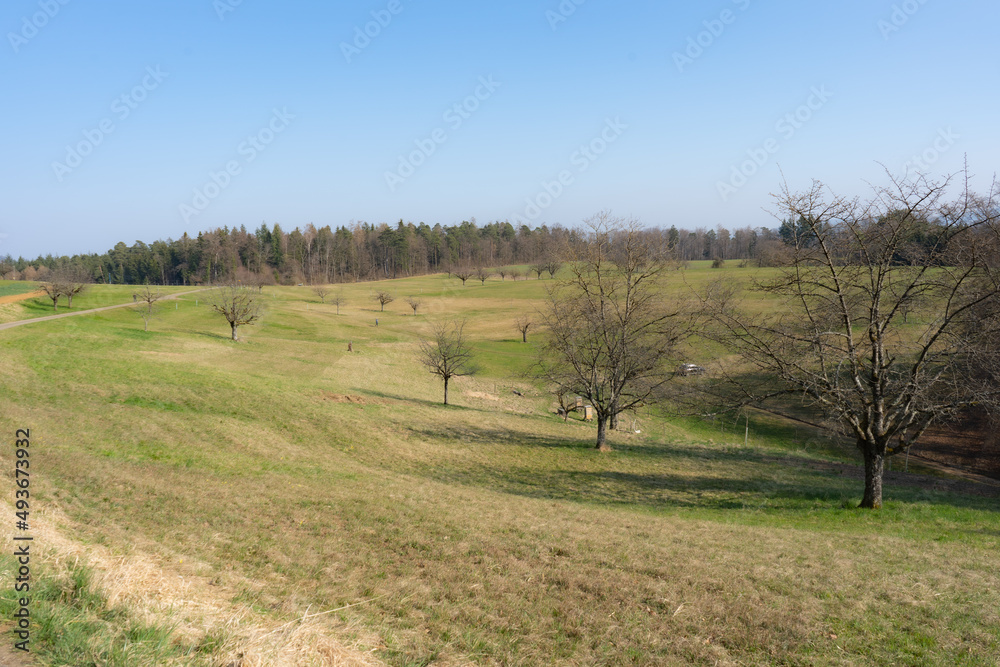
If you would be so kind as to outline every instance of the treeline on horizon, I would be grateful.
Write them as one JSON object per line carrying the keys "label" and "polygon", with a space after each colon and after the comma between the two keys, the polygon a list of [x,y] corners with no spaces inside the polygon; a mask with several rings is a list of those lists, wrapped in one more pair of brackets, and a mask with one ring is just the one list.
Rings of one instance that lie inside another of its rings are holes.
{"label": "treeline on horizon", "polygon": [[[574,248],[585,243],[586,231],[559,226],[519,227],[500,221],[478,226],[474,220],[451,226],[405,223],[401,219],[396,225],[359,223],[349,226],[315,228],[313,224],[286,233],[278,224],[261,226],[255,231],[225,227],[148,244],[137,240],[131,247],[120,241],[108,252],[55,257],[51,254],[31,260],[7,256],[0,258],[0,277],[10,280],[44,281],[52,275],[72,275],[77,280],[108,284],[200,285],[244,279],[271,284],[323,284],[397,278],[471,268],[504,266],[565,259]],[[746,227],[732,232],[721,226],[714,230],[649,228],[646,233],[659,238],[677,261],[710,260],[744,260],[767,266],[779,263],[783,248],[791,239],[789,223],[776,230]]]}

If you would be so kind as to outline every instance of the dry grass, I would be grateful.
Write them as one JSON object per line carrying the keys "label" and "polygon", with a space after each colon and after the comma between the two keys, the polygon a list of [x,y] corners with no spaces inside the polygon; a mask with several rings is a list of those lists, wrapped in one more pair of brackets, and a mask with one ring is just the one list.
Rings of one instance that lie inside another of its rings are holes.
{"label": "dry grass", "polygon": [[[140,618],[175,625],[178,639],[204,645],[214,664],[332,664],[350,660],[401,664],[954,664],[989,664],[1000,649],[1000,579],[994,564],[1000,536],[995,502],[893,482],[883,513],[853,511],[861,486],[823,458],[835,445],[813,448],[777,428],[752,433],[752,447],[712,426],[642,414],[640,434],[614,433],[612,454],[592,452],[593,426],[551,415],[551,397],[519,375],[533,354],[507,322],[536,303],[547,280],[454,288],[438,277],[394,283],[426,301],[420,316],[384,313],[376,330],[366,284],[344,288],[350,302],[339,317],[304,288],[281,290],[263,327],[247,329],[247,342],[233,346],[219,322],[186,302],[147,336],[127,313],[111,314],[66,328],[54,322],[4,333],[10,365],[0,372],[10,403],[0,421],[7,430],[29,424],[39,439],[39,505],[56,528],[44,536],[62,567],[77,558],[93,567],[105,595]],[[416,362],[417,341],[432,321],[467,315],[483,355],[484,373],[455,383],[455,406],[441,407],[441,385]]]}
{"label": "dry grass", "polygon": [[[51,576],[58,576],[80,566],[87,567],[108,609],[127,609],[132,620],[146,624],[172,627],[176,643],[195,646],[213,642],[210,661],[213,665],[247,667],[330,667],[344,665],[383,665],[373,654],[378,638],[368,633],[369,649],[359,640],[347,646],[332,637],[346,634],[343,624],[328,622],[328,613],[309,613],[280,624],[270,615],[264,616],[247,604],[234,604],[233,600],[240,590],[254,585],[231,572],[221,576],[206,564],[179,557],[153,556],[132,547],[126,554],[101,545],[83,543],[67,538],[64,534],[72,523],[64,516],[50,517],[60,512],[50,510],[33,516],[32,532],[37,544],[43,545],[41,564]],[[355,635],[362,630],[353,628]]]}

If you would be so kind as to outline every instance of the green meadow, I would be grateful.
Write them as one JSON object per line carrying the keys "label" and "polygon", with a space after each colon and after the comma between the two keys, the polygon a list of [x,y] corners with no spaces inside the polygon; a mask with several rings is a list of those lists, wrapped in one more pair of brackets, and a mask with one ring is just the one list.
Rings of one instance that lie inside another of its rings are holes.
{"label": "green meadow", "polygon": [[[265,318],[232,343],[227,322],[206,307],[200,291],[166,302],[146,333],[141,318],[127,307],[0,331],[6,503],[14,504],[13,443],[16,428],[31,429],[32,525],[37,525],[33,653],[39,665],[261,665],[265,664],[516,665],[995,665],[1000,658],[1000,497],[994,487],[962,486],[920,470],[887,475],[884,510],[856,510],[863,488],[861,462],[848,443],[763,415],[751,414],[749,436],[727,417],[678,416],[658,407],[622,418],[626,430],[610,433],[612,452],[594,451],[595,425],[555,415],[555,399],[527,373],[538,352],[536,330],[522,343],[513,320],[542,306],[551,280],[461,280],[437,276],[344,285],[340,313],[305,287],[265,287]],[[453,381],[449,406],[442,406],[442,384],[419,364],[418,345],[436,323],[465,318],[482,372]],[[743,281],[760,270],[695,263],[668,276],[668,291],[680,297],[718,277]],[[132,286],[96,286],[74,300],[73,312],[131,301]],[[39,298],[0,306],[0,323],[52,314],[52,302]],[[0,558],[3,621],[12,618],[14,562]],[[690,360],[708,365],[719,350],[695,345]],[[397,298],[382,312],[370,296],[384,288]],[[421,299],[416,316],[402,299]],[[11,506],[4,532],[15,532]]]}

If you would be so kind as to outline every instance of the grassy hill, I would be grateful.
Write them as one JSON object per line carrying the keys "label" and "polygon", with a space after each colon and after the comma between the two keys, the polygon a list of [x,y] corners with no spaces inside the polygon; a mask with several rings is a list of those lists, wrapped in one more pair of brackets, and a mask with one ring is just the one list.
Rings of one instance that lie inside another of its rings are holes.
{"label": "grassy hill", "polygon": [[[230,342],[228,324],[189,294],[167,304],[145,334],[141,319],[127,308],[0,331],[2,426],[11,441],[16,428],[32,429],[32,506],[43,587],[35,604],[39,655],[55,664],[332,664],[335,659],[399,665],[446,664],[995,664],[1000,652],[1000,502],[995,491],[922,475],[890,473],[882,512],[860,512],[861,470],[850,448],[802,428],[754,416],[747,447],[742,425],[643,412],[629,431],[612,433],[610,454],[593,451],[594,425],[555,416],[553,399],[523,375],[537,352],[513,327],[514,318],[541,305],[549,280],[468,282],[434,276],[345,286],[340,315],[305,287],[265,289],[268,314],[259,326],[241,328],[244,342]],[[465,317],[484,372],[456,381],[446,408],[440,383],[417,363],[418,342],[437,322]],[[74,310],[130,300],[129,287],[95,288],[74,302]],[[671,277],[678,294],[721,274],[699,263]],[[377,287],[397,295],[383,314],[369,295]],[[2,560],[5,606],[10,604],[14,562]],[[423,300],[417,317],[402,300],[407,295]],[[47,314],[38,302],[14,317]],[[751,270],[734,267],[720,270],[742,280]]]}

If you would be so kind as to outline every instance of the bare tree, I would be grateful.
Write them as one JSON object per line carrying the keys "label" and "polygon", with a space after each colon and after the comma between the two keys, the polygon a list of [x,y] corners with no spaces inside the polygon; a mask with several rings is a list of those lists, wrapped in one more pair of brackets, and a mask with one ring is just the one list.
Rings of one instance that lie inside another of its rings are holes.
{"label": "bare tree", "polygon": [[473,272],[466,268],[462,268],[453,270],[453,275],[458,278],[462,281],[463,286],[465,286],[467,280],[473,276]]}
{"label": "bare tree", "polygon": [[790,264],[775,279],[753,285],[752,291],[766,296],[770,305],[765,313],[758,307],[744,307],[733,288],[716,283],[705,300],[720,328],[720,339],[741,355],[745,365],[726,374],[718,385],[745,404],[766,404],[778,412],[788,408],[792,396],[823,412],[855,441],[865,463],[865,486],[861,508],[881,508],[884,459],[907,451],[928,427],[972,405],[996,405],[1000,388],[993,375],[974,370],[986,354],[995,356],[1000,326],[994,311],[1000,299],[1000,263],[995,250],[1000,246],[998,190],[995,184],[984,198],[970,193],[967,181],[954,201],[944,199],[951,181],[901,180],[890,177],[890,185],[876,188],[868,199],[829,196],[818,181],[806,192],[792,193],[786,185],[775,199],[781,212],[800,222],[803,231],[790,250]]}
{"label": "bare tree", "polygon": [[510,270],[504,267],[501,267],[497,269],[497,273],[501,278],[502,283],[504,281],[506,276],[509,274]]}
{"label": "bare tree", "polygon": [[238,341],[238,326],[253,324],[260,319],[263,313],[263,306],[257,289],[251,286],[237,285],[233,284],[214,288],[206,301],[212,309],[224,316],[231,326],[232,340]]}
{"label": "bare tree", "polygon": [[545,315],[546,341],[535,371],[555,386],[557,392],[584,396],[593,406],[598,427],[596,447],[600,450],[608,450],[606,439],[608,423],[615,428],[619,413],[641,406],[656,397],[671,376],[672,354],[677,343],[687,335],[690,324],[682,309],[669,310],[660,288],[666,265],[656,237],[644,232],[637,221],[615,218],[606,212],[585,221],[590,230],[587,241],[571,264],[572,275],[550,291],[548,307]]}
{"label": "bare tree", "polygon": [[529,266],[529,270],[536,273],[537,279],[541,279],[541,274],[545,272],[547,263],[543,261],[542,262],[538,262]]}
{"label": "bare tree", "polygon": [[550,278],[554,279],[555,274],[559,272],[563,265],[563,263],[556,260],[550,260],[545,263],[545,271],[549,273]]}
{"label": "bare tree", "polygon": [[153,290],[147,283],[141,291],[135,294],[137,305],[132,307],[132,310],[141,316],[144,321],[144,330],[148,332],[149,321],[159,314],[159,306],[158,302],[162,297],[161,293]]}
{"label": "bare tree", "polygon": [[493,274],[491,270],[487,268],[482,267],[478,267],[475,272],[475,277],[480,280],[482,285],[484,285],[486,280],[488,280]]}
{"label": "bare tree", "polygon": [[395,297],[388,292],[383,290],[379,290],[373,294],[372,299],[378,302],[380,306],[381,311],[385,311],[384,310],[385,305],[394,301]]}
{"label": "bare tree", "polygon": [[439,376],[444,381],[444,404],[448,405],[448,390],[449,380],[453,377],[474,375],[479,370],[473,363],[473,352],[464,334],[465,320],[451,325],[442,324],[435,327],[433,339],[420,343],[421,362],[431,373]]}
{"label": "bare tree", "polygon": [[63,281],[64,293],[67,298],[67,306],[72,309],[72,303],[73,297],[86,291],[90,283],[79,278],[70,278]]}
{"label": "bare tree", "polygon": [[331,288],[326,285],[313,286],[312,290],[321,300],[322,303],[325,303],[325,299],[327,295],[331,293]]}
{"label": "bare tree", "polygon": [[346,304],[346,300],[341,289],[336,295],[331,297],[331,304],[335,305],[337,309],[337,315],[339,315],[339,311],[341,306]]}
{"label": "bare tree", "polygon": [[513,281],[515,281],[519,278],[523,277],[524,273],[518,269],[510,269],[509,274],[512,278]]}
{"label": "bare tree", "polygon": [[45,292],[48,298],[52,300],[54,312],[57,312],[58,300],[65,292],[66,286],[61,282],[52,281],[54,282],[40,283],[40,288]]}
{"label": "bare tree", "polygon": [[533,322],[530,317],[526,315],[522,315],[517,318],[515,322],[515,327],[521,334],[523,343],[527,343],[527,333],[529,329],[533,324]]}
{"label": "bare tree", "polygon": [[412,308],[414,316],[416,316],[418,308],[422,303],[422,301],[411,296],[405,298],[405,302]]}
{"label": "bare tree", "polygon": [[81,267],[69,267],[53,272],[50,282],[58,287],[62,295],[67,297],[67,306],[71,308],[73,297],[84,292],[88,288],[91,281],[90,275]]}

